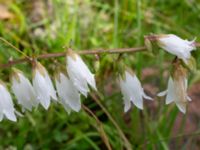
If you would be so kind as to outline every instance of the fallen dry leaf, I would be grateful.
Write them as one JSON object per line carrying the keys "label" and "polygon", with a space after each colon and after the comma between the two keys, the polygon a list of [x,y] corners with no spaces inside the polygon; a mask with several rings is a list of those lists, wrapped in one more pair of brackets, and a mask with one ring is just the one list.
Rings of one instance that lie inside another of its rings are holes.
{"label": "fallen dry leaf", "polygon": [[8,8],[4,5],[0,5],[0,20],[7,20],[13,18],[13,14],[10,12],[9,12]]}

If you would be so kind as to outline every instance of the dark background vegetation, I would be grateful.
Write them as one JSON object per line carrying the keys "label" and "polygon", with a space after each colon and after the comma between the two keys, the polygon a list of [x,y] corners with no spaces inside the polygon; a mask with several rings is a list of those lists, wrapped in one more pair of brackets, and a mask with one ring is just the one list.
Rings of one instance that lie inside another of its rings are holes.
{"label": "dark background vegetation", "polygon": [[[96,75],[98,89],[98,93],[92,91],[88,98],[82,97],[82,103],[90,110],[90,114],[85,108],[78,113],[67,114],[61,105],[53,103],[47,112],[41,106],[31,112],[26,112],[23,117],[19,118],[17,124],[4,119],[0,124],[0,149],[17,149],[34,150],[63,149],[70,150],[107,149],[109,144],[113,150],[132,149],[200,149],[199,127],[200,113],[200,103],[199,99],[200,93],[199,73],[191,73],[189,77],[190,81],[189,94],[193,100],[189,105],[186,115],[181,114],[174,104],[164,105],[164,98],[156,98],[156,93],[165,89],[173,56],[156,47],[154,49],[154,55],[148,52],[123,54],[119,58],[119,54],[108,55],[104,54],[97,57],[93,56],[83,56],[83,58],[90,68]],[[65,47],[70,45],[75,50],[103,48],[107,49],[114,48],[136,47],[144,45],[144,41],[143,36],[153,33],[172,33],[191,40],[196,37],[198,42],[200,35],[200,0],[5,0],[0,0],[0,36],[7,40],[21,50],[27,55],[32,56],[53,52],[63,52]],[[140,78],[144,86],[145,92],[154,97],[154,101],[145,101],[145,106],[143,112],[134,107],[126,114],[123,113],[123,102],[117,82],[116,77],[117,67],[119,63],[123,63],[134,70]],[[0,63],[7,63],[10,58],[15,59],[25,57],[0,41]],[[55,68],[59,65],[65,65],[64,58],[55,58],[57,59],[40,60],[42,64],[46,67],[53,78]],[[31,79],[31,65],[27,63],[14,66],[20,69]],[[9,76],[11,69],[1,69],[0,75],[1,79],[9,85]],[[197,61],[198,69],[200,60],[198,49],[193,54]],[[20,110],[20,108],[14,99],[17,108]]]}

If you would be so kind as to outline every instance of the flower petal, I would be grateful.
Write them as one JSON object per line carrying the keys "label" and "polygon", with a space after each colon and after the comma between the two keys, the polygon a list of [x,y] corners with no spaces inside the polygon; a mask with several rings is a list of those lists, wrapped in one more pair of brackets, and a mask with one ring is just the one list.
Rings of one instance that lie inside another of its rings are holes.
{"label": "flower petal", "polygon": [[123,100],[124,98],[124,111],[125,113],[128,112],[128,111],[131,107],[131,101],[128,99],[124,97]]}
{"label": "flower petal", "polygon": [[4,116],[2,112],[0,114],[0,123],[2,121]]}
{"label": "flower petal", "polygon": [[66,110],[69,115],[71,113],[71,109],[69,105],[67,104],[63,104],[63,106],[65,110],[65,112]]}
{"label": "flower petal", "polygon": [[178,108],[181,112],[185,114],[186,112],[186,103],[184,102],[176,102],[176,104]]}
{"label": "flower petal", "polygon": [[153,100],[150,96],[146,95],[145,91],[144,93],[144,88],[143,91],[143,97],[148,100]]}
{"label": "flower petal", "polygon": [[37,96],[37,99],[45,109],[49,109],[48,108],[50,104],[50,98],[49,87],[46,82],[45,78],[42,76],[38,70],[36,70],[35,75],[33,79],[33,86]]}
{"label": "flower petal", "polygon": [[192,99],[188,96],[187,95],[187,100],[190,101],[192,101]]}
{"label": "flower petal", "polygon": [[143,109],[143,101],[142,96],[137,96],[139,97],[135,96],[135,98],[131,98],[131,100],[137,108],[142,109]]}
{"label": "flower petal", "polygon": [[17,119],[13,110],[11,109],[6,109],[3,111],[6,117],[10,120],[16,122],[17,120]]}
{"label": "flower petal", "polygon": [[163,91],[157,94],[157,96],[162,97],[168,94],[166,93],[168,92],[166,89],[165,91]]}
{"label": "flower petal", "polygon": [[81,106],[80,95],[78,91],[74,86],[72,82],[62,73],[59,73],[59,76],[60,82],[57,78],[56,81],[56,86],[58,93],[58,94],[61,99],[61,103],[67,108],[66,111],[67,109],[68,111],[68,107],[73,110],[77,112],[81,109]]}
{"label": "flower petal", "polygon": [[170,77],[168,81],[168,85],[167,92],[168,90],[166,98],[166,104],[170,104],[171,102],[175,101],[176,98],[174,84],[172,78]]}
{"label": "flower petal", "polygon": [[12,100],[11,96],[7,89],[6,88],[3,84],[0,84],[0,105],[1,111],[0,109],[1,119],[3,114],[10,120],[13,121],[17,121],[17,119],[14,112],[15,112],[14,106]]}
{"label": "flower petal", "polygon": [[57,99],[56,92],[54,88],[53,84],[49,76],[47,71],[46,70],[45,68],[45,78],[47,86],[48,86],[50,91],[49,91],[52,98],[52,99],[56,101]]}

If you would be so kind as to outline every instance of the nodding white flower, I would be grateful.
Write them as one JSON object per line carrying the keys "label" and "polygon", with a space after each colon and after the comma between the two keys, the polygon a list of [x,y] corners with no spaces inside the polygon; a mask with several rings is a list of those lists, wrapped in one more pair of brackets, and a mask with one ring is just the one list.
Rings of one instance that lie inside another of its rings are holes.
{"label": "nodding white flower", "polygon": [[47,108],[49,107],[51,98],[56,101],[57,99],[56,92],[53,86],[53,84],[49,76],[47,71],[39,62],[35,62],[35,65],[33,71],[33,87],[35,91],[37,98],[37,99],[45,109],[49,109]]}
{"label": "nodding white flower", "polygon": [[145,94],[143,89],[139,80],[135,74],[128,71],[125,71],[124,79],[123,77],[120,77],[120,85],[121,91],[123,95],[124,105],[125,105],[124,110],[126,113],[131,107],[131,102],[137,107],[140,109],[143,109],[143,98],[150,100],[152,100],[153,99]]}
{"label": "nodding white flower", "polygon": [[159,93],[158,96],[162,96],[166,95],[166,104],[169,104],[174,101],[176,104],[178,108],[182,113],[186,113],[186,106],[188,101],[191,101],[191,99],[187,94],[187,80],[186,73],[184,68],[179,66],[179,68],[177,65],[173,74],[173,77],[170,77],[168,81],[168,85],[167,90],[164,91]]}
{"label": "nodding white flower", "polygon": [[196,49],[195,44],[195,40],[192,41],[184,40],[177,36],[172,34],[169,34],[165,35],[161,35],[157,37],[158,43],[159,46],[168,52],[172,54],[177,56],[177,57],[181,59],[187,64],[187,62],[191,55],[191,51],[195,50]]}
{"label": "nodding white flower", "polygon": [[17,99],[18,102],[21,106],[22,104],[23,109],[27,109],[31,111],[34,106],[35,108],[38,104],[38,101],[37,103],[35,92],[29,80],[24,76],[22,72],[16,69],[13,69],[13,73],[11,77],[12,85],[12,90]]}
{"label": "nodding white flower", "polygon": [[73,110],[77,112],[80,111],[81,107],[80,95],[78,91],[75,87],[72,82],[67,76],[60,72],[59,72],[56,77],[56,87],[58,94],[59,97],[61,101],[61,104],[64,106],[65,110],[69,113]]}
{"label": "nodding white flower", "polygon": [[88,68],[79,55],[73,52],[71,51],[73,50],[68,50],[67,59],[67,66],[66,66],[68,74],[70,79],[73,83],[74,85],[78,90],[78,91],[86,97],[87,97],[87,94],[89,91],[88,83],[94,90],[97,90],[96,86],[95,77],[94,79],[94,74],[92,74]]}
{"label": "nodding white flower", "polygon": [[17,121],[17,119],[15,115],[15,110],[12,100],[11,96],[3,82],[0,82],[0,121],[3,121],[1,120],[5,117],[4,116],[8,119],[12,121]]}

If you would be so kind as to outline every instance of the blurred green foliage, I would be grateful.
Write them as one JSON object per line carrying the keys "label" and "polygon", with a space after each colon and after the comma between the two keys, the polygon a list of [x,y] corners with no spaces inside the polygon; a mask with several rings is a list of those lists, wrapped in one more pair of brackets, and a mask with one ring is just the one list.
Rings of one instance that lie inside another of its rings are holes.
{"label": "blurred green foliage", "polygon": [[[165,106],[163,100],[155,99],[155,102],[146,102],[153,103],[158,107],[153,107],[148,103],[143,112],[134,107],[131,111],[126,114],[123,113],[123,103],[115,75],[117,63],[123,63],[134,70],[140,77],[144,83],[148,82],[159,89],[165,88],[166,82],[162,76],[170,66],[173,57],[156,47],[154,57],[146,52],[134,54],[127,54],[101,55],[98,59],[93,56],[83,56],[84,61],[89,65],[91,70],[96,73],[97,82],[99,93],[93,93],[87,98],[82,97],[82,102],[99,118],[101,126],[93,116],[84,110],[78,113],[67,114],[61,105],[53,103],[47,112],[41,106],[32,112],[27,112],[15,123],[5,120],[0,123],[0,149],[23,149],[28,150],[37,149],[49,150],[47,149],[86,150],[92,149],[99,150],[108,148],[105,141],[107,139],[113,150],[132,149],[185,149],[187,142],[182,142],[183,138],[171,139],[174,123],[179,112],[173,105]],[[199,29],[200,17],[200,0],[45,0],[0,0],[2,7],[6,7],[12,15],[6,19],[0,19],[0,36],[12,43],[26,54],[30,56],[53,52],[60,52],[66,50],[62,47],[71,46],[75,50],[79,50],[101,48],[109,49],[110,48],[135,47],[144,45],[144,41],[143,36],[153,33],[174,33],[181,37],[191,39],[197,37],[198,42],[200,35]],[[15,59],[23,57],[23,56],[2,42],[0,42],[0,63],[6,63],[11,58]],[[40,60],[45,66],[53,78],[54,70],[58,64],[65,65],[64,58],[55,58],[57,59]],[[159,74],[150,78],[143,78],[142,68],[154,68]],[[31,79],[31,65],[26,63],[15,66],[20,69]],[[10,68],[1,70],[0,78],[9,84],[9,78]],[[200,56],[196,50],[193,54],[197,61],[197,67],[199,67]],[[187,115],[183,117],[182,126],[177,133],[182,134],[185,125],[184,121]],[[190,145],[195,147],[198,146],[194,138]],[[104,106],[103,108],[95,101],[97,100]],[[106,138],[101,138],[104,132]],[[149,92],[155,97],[155,93]],[[123,136],[127,136],[125,140]]]}

